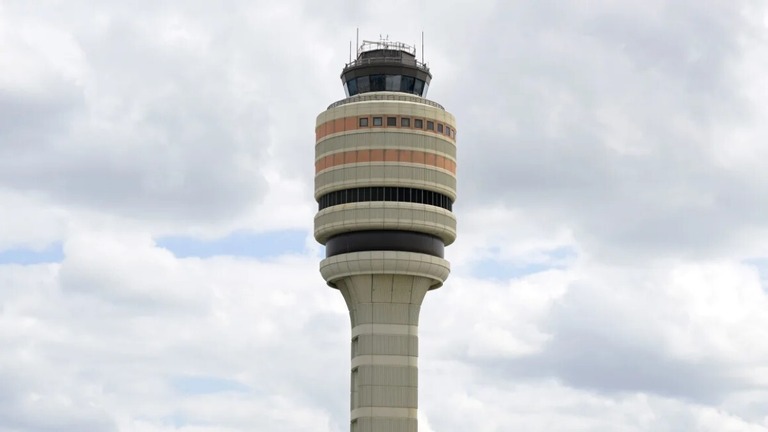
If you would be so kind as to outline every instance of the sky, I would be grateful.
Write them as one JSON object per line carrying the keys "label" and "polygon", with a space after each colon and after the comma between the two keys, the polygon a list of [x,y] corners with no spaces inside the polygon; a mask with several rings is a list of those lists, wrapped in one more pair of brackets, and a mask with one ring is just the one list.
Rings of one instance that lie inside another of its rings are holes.
{"label": "sky", "polygon": [[457,116],[459,240],[445,250],[453,271],[445,285],[425,298],[420,321],[420,431],[429,432],[477,431],[768,432],[768,80],[768,5],[746,0],[545,1],[537,0],[412,1],[288,0],[160,1],[0,0],[0,431],[168,432],[299,431],[336,432],[349,430],[349,321],[342,295],[326,286],[317,268],[324,251],[312,238],[315,116],[344,96],[339,77],[358,27],[362,39],[390,38],[419,46],[425,32],[425,58],[433,74],[429,97]]}

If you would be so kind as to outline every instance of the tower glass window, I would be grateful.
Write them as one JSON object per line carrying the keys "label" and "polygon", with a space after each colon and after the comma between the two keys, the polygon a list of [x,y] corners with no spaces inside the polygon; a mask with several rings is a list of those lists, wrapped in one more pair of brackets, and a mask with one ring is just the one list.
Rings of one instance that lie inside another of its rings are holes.
{"label": "tower glass window", "polygon": [[353,96],[357,94],[358,93],[357,80],[355,79],[351,79],[346,82],[346,86],[348,90],[348,94],[349,96]]}
{"label": "tower glass window", "polygon": [[397,118],[395,117],[387,117],[387,126],[397,126]]}
{"label": "tower glass window", "polygon": [[359,118],[359,127],[367,127],[369,123],[368,122],[368,118],[366,117],[363,117]]}
{"label": "tower glass window", "polygon": [[410,118],[404,117],[402,118],[401,119],[401,127],[410,127]]}
{"label": "tower glass window", "polygon": [[423,127],[423,120],[421,119],[415,119],[414,122],[414,127],[418,129],[422,129]]}
{"label": "tower glass window", "polygon": [[415,78],[410,76],[403,76],[401,80],[401,84],[400,89],[401,92],[412,93],[414,92]]}
{"label": "tower glass window", "polygon": [[443,133],[443,124],[438,124],[437,127],[437,132],[442,133]]}
{"label": "tower glass window", "polygon": [[427,121],[427,130],[434,130],[434,122],[431,121]]}
{"label": "tower glass window", "polygon": [[365,76],[361,77],[357,77],[357,86],[359,93],[365,93],[371,91],[370,85],[370,81],[369,76]]}
{"label": "tower glass window", "polygon": [[401,81],[402,76],[400,75],[387,75],[386,78],[386,90],[389,91],[400,91]]}
{"label": "tower glass window", "polygon": [[386,90],[386,79],[385,75],[370,75],[370,91],[382,91]]}
{"label": "tower glass window", "polygon": [[414,94],[421,95],[423,94],[424,86],[424,81],[419,79],[416,79],[413,91]]}
{"label": "tower glass window", "polygon": [[382,126],[382,117],[373,117],[373,126]]}

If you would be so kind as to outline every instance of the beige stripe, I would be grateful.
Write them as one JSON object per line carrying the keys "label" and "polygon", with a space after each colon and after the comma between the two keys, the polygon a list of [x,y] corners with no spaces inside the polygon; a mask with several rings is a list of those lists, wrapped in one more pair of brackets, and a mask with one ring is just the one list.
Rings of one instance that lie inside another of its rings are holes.
{"label": "beige stripe", "polygon": [[360,324],[352,329],[352,333],[351,336],[354,337],[363,334],[381,334],[404,335],[418,335],[418,326],[409,325],[387,324]]}
{"label": "beige stripe", "polygon": [[380,163],[350,164],[325,170],[315,176],[315,200],[319,199],[323,195],[332,191],[356,187],[379,186],[397,186],[419,188],[435,191],[449,196],[452,200],[456,200],[456,176],[445,170],[423,165],[378,162]]}
{"label": "beige stripe", "polygon": [[351,419],[355,419],[363,417],[384,417],[407,418],[417,418],[417,409],[415,408],[376,407],[361,407],[363,408],[358,408],[351,411]]}
{"label": "beige stripe", "polygon": [[442,155],[435,153],[416,150],[410,150],[386,148],[388,149],[354,150],[334,153],[318,159],[315,164],[317,173],[333,167],[349,164],[361,163],[388,162],[410,163],[437,167],[445,170],[455,175],[456,171],[456,165],[455,161]]}
{"label": "beige stripe", "polygon": [[417,367],[418,363],[418,356],[390,355],[359,355],[352,359],[351,364],[351,369],[363,365],[376,365],[399,366],[410,366]]}
{"label": "beige stripe", "polygon": [[343,151],[388,148],[392,149],[424,151],[436,153],[456,160],[457,147],[455,143],[430,134],[425,134],[417,131],[403,132],[395,133],[381,133],[367,132],[342,134],[327,138],[319,142],[315,147],[316,158],[323,157],[328,154]]}

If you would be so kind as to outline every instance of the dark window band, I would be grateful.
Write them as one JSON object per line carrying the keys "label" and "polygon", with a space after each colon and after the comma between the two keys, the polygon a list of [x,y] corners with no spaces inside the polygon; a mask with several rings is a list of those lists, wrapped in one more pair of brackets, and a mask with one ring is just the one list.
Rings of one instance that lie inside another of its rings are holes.
{"label": "dark window band", "polygon": [[387,230],[372,230],[345,233],[334,236],[326,241],[326,257],[347,253],[370,251],[399,251],[421,253],[442,258],[444,254],[444,242],[437,237],[427,234],[409,231]]}
{"label": "dark window band", "polygon": [[345,89],[349,96],[353,96],[362,93],[381,91],[388,91],[401,92],[415,94],[419,96],[426,96],[426,91],[429,85],[424,81],[413,76],[401,75],[379,74],[372,74],[357,77],[347,80],[345,84]]}
{"label": "dark window band", "polygon": [[319,206],[319,210],[332,206],[350,203],[376,201],[385,201],[419,203],[436,206],[451,211],[453,202],[448,196],[435,192],[421,189],[402,187],[362,187],[331,192],[320,197],[318,201]]}

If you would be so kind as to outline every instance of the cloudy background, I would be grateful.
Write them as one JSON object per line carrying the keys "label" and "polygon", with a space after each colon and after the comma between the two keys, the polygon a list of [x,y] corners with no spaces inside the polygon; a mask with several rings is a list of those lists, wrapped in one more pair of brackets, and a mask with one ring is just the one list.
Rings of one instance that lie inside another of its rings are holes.
{"label": "cloudy background", "polygon": [[768,79],[768,10],[762,1],[425,1],[77,1],[0,0],[0,431],[306,431],[348,431],[348,318],[341,295],[326,287],[317,269],[322,250],[311,238],[314,118],[344,93],[338,78],[357,26],[368,40],[384,36],[419,45],[422,29],[426,34],[426,58],[435,76],[428,95],[456,115],[459,123],[459,241],[447,251],[454,271],[444,288],[429,294],[421,313],[420,430],[425,432],[492,431],[768,431]]}

